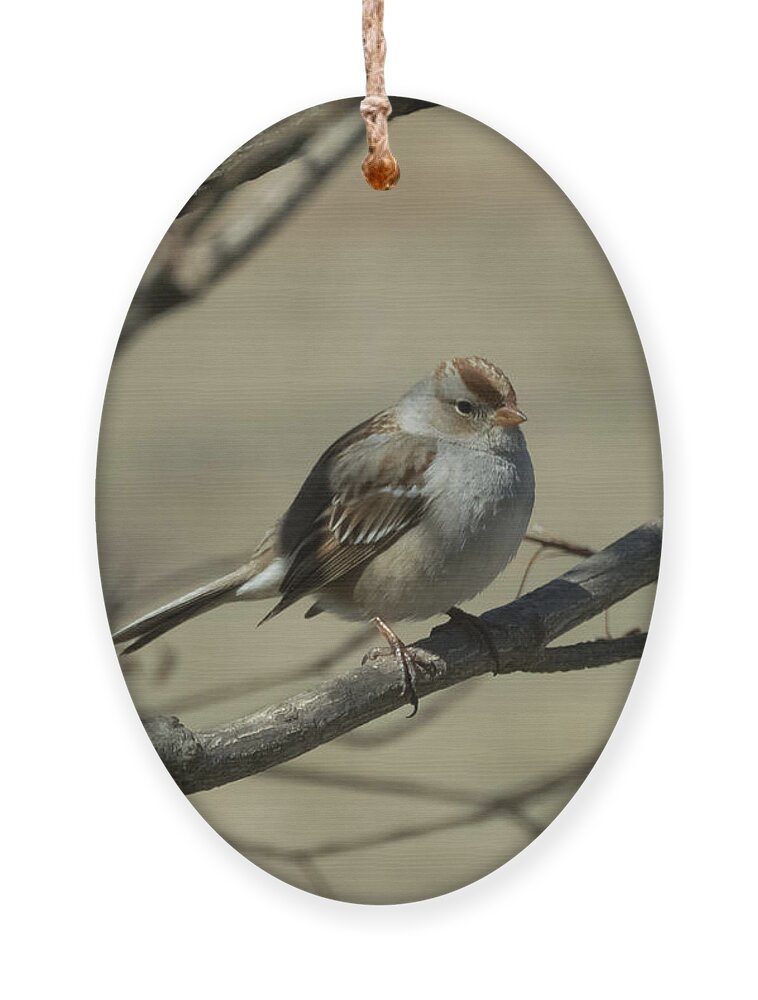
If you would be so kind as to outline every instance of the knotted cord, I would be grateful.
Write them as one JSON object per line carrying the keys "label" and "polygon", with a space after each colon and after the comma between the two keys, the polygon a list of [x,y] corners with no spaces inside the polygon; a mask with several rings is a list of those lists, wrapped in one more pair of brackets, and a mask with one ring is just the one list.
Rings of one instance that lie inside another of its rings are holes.
{"label": "knotted cord", "polygon": [[384,0],[363,0],[362,32],[366,75],[366,96],[359,107],[366,126],[368,153],[362,163],[364,177],[371,187],[377,190],[388,190],[396,184],[400,175],[398,164],[389,147],[388,130],[388,117],[393,110],[387,97],[384,75],[386,45],[383,29]]}

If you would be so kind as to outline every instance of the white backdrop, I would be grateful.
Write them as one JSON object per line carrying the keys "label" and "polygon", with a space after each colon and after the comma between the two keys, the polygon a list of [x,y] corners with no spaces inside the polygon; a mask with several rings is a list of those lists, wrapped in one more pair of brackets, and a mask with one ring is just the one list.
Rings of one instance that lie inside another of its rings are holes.
{"label": "white backdrop", "polygon": [[311,897],[262,873],[224,844],[175,790],[144,737],[116,667],[100,597],[94,538],[94,467],[100,407],[118,330],[145,263],[181,204],[213,167],[249,136],[302,107],[361,91],[360,3],[143,2],[118,7],[74,0],[13,9],[2,60],[4,123],[3,283],[5,478],[4,589],[5,863],[9,995],[81,997],[284,995],[306,992],[312,997],[458,996],[501,990],[516,997],[748,996],[755,893],[754,742],[756,687],[753,621],[755,502],[754,396],[756,164],[751,6],[730,0],[720,4],[533,0],[529,5],[388,0],[388,89],[449,105],[496,128],[532,155],[564,189],[596,233],[629,299],[647,354],[659,406],[667,496],[662,578],[648,648],[627,708],[595,771],[566,810],[535,843],[498,873],[449,897],[403,907],[357,907]]}

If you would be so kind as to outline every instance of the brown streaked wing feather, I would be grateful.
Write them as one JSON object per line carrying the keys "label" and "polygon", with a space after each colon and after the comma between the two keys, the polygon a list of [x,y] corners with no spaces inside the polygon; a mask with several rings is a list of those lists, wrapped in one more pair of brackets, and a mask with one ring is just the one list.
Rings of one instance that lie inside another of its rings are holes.
{"label": "brown streaked wing feather", "polygon": [[280,588],[282,599],[264,620],[278,613],[307,593],[314,593],[355,569],[389,546],[418,521],[425,506],[421,489],[425,473],[436,452],[435,441],[399,432],[387,414],[379,414],[340,439],[340,447],[332,446],[317,463],[284,519],[282,526],[283,551],[291,558],[291,564]]}

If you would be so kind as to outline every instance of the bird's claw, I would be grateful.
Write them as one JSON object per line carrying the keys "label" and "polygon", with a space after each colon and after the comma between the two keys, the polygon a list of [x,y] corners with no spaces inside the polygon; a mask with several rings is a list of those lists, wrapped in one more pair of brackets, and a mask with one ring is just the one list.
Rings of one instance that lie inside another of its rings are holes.
{"label": "bird's claw", "polygon": [[413,708],[407,718],[412,718],[418,713],[419,699],[417,687],[417,674],[422,674],[425,678],[430,679],[436,675],[436,665],[432,659],[427,659],[420,650],[411,649],[403,643],[390,627],[385,624],[381,619],[376,618],[372,621],[376,627],[386,639],[398,665],[402,671],[403,683],[403,696]]}

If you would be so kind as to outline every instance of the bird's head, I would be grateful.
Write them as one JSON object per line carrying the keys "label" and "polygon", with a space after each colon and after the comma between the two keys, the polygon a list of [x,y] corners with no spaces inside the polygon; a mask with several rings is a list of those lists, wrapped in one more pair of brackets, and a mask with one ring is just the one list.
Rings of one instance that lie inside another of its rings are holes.
{"label": "bird's head", "polygon": [[399,406],[401,424],[409,430],[424,433],[432,433],[447,439],[456,439],[474,446],[481,441],[495,448],[508,445],[509,440],[522,439],[518,426],[527,419],[518,406],[515,392],[509,379],[500,368],[479,356],[455,358],[441,362],[430,376],[415,385],[401,400]]}

